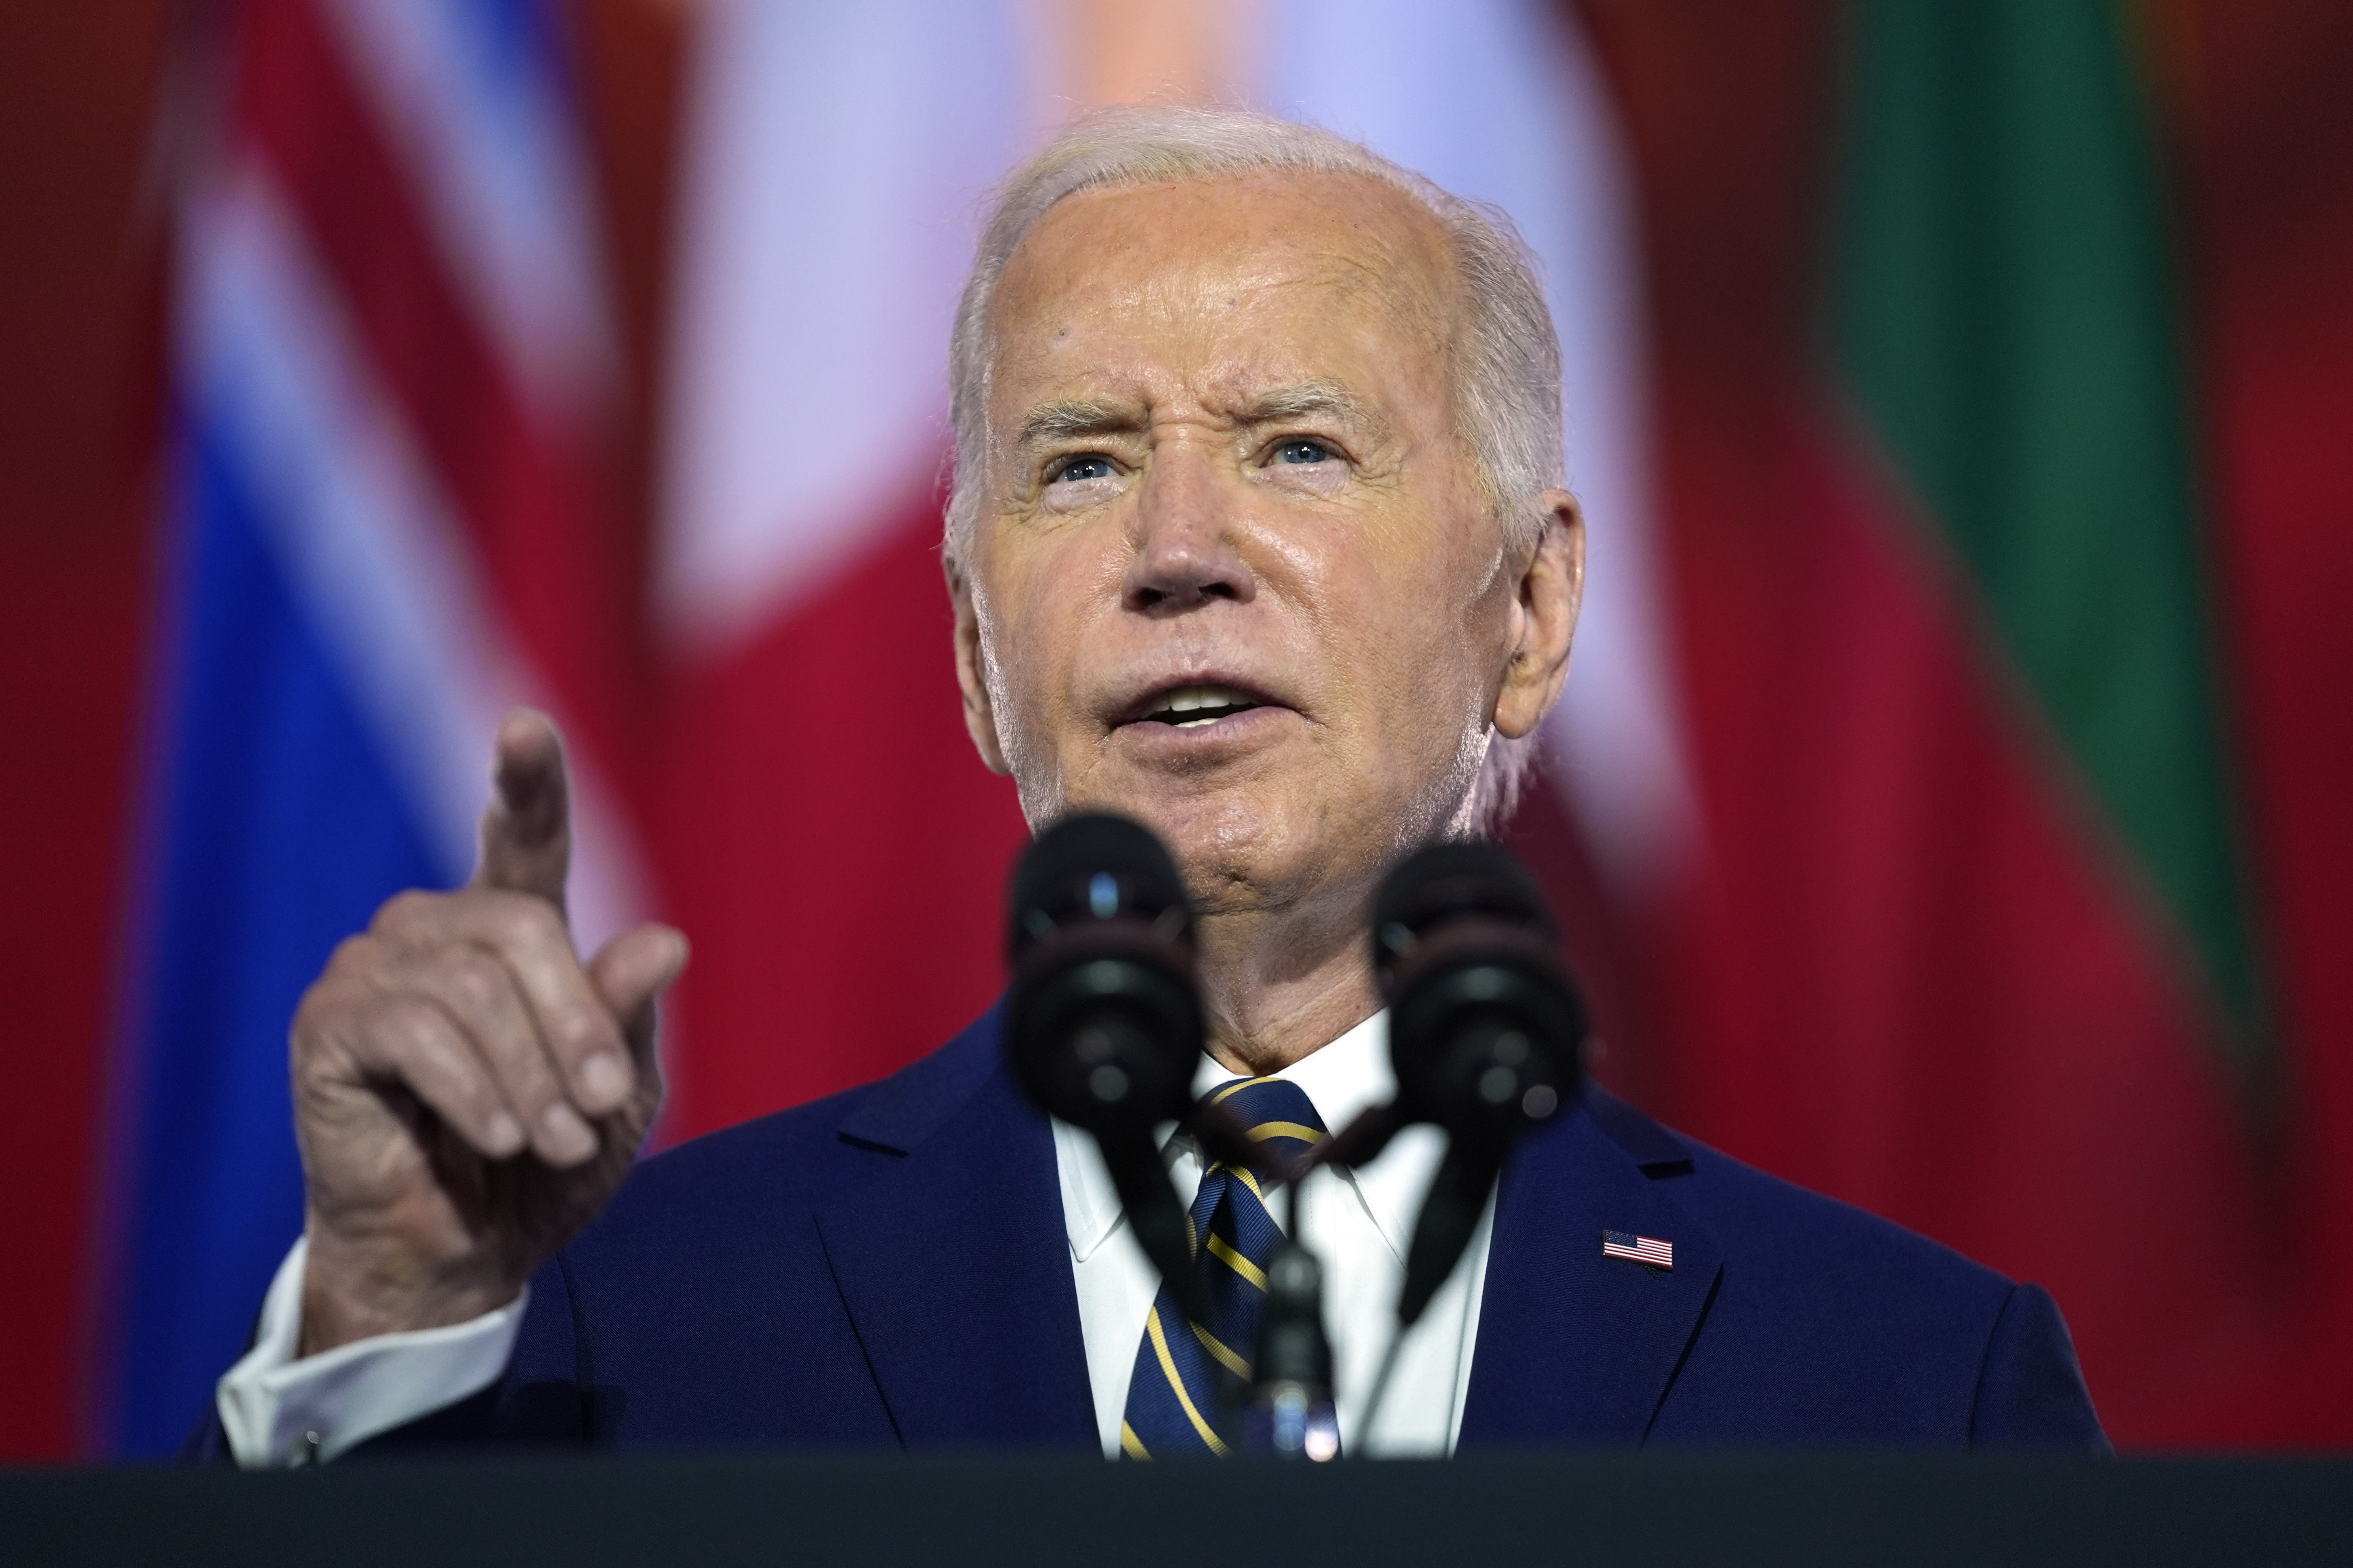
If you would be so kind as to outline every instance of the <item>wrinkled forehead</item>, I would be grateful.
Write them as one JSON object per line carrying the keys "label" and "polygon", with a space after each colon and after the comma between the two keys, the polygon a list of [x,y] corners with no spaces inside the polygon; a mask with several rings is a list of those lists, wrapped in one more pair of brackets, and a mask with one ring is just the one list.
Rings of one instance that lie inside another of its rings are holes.
{"label": "wrinkled forehead", "polygon": [[1107,322],[1173,322],[1188,311],[1265,298],[1269,290],[1316,289],[1394,328],[1404,341],[1442,344],[1458,321],[1461,295],[1451,238],[1436,216],[1406,192],[1361,174],[1284,173],[1103,187],[1068,196],[1045,214],[1018,247],[1004,271],[990,314],[991,347],[1000,371]]}

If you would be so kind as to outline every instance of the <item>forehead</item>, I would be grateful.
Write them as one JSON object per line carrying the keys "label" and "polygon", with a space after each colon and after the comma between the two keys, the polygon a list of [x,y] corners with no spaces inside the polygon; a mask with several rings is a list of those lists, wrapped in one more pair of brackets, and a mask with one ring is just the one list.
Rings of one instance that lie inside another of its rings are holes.
{"label": "forehead", "polygon": [[1293,313],[1328,317],[1335,310],[1428,342],[1442,342],[1453,317],[1457,292],[1451,239],[1436,217],[1406,194],[1380,181],[1358,174],[1282,172],[1246,176],[1100,188],[1065,198],[1042,217],[1017,250],[1001,279],[991,317],[999,367],[1102,332],[1168,331]]}

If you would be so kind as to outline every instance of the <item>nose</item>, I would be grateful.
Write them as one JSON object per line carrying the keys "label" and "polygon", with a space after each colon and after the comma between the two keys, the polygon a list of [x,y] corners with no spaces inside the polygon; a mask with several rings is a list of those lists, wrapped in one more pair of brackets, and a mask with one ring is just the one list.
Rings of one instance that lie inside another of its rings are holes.
{"label": "nose", "polygon": [[1255,577],[1235,546],[1232,526],[1239,518],[1240,499],[1219,483],[1212,460],[1202,453],[1164,447],[1155,457],[1142,482],[1134,528],[1134,552],[1123,587],[1123,601],[1127,609],[1149,615],[1180,614],[1217,598],[1245,604],[1255,595]]}

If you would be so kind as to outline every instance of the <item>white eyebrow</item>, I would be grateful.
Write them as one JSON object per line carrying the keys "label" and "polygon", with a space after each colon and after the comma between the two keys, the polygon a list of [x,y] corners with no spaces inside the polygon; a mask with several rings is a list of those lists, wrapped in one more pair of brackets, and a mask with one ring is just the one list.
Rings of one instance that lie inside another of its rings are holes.
{"label": "white eyebrow", "polygon": [[1338,382],[1316,379],[1279,387],[1249,398],[1237,411],[1237,421],[1248,427],[1317,415],[1334,416],[1345,422],[1375,432],[1384,431],[1387,426],[1369,406]]}
{"label": "white eyebrow", "polygon": [[1017,450],[1065,437],[1132,433],[1145,427],[1145,415],[1131,405],[1085,399],[1058,399],[1038,405],[1025,416],[1015,439]]}
{"label": "white eyebrow", "polygon": [[[1365,402],[1336,381],[1314,379],[1275,388],[1249,397],[1234,409],[1234,422],[1245,428],[1324,415],[1377,434],[1386,433],[1387,425]],[[1134,433],[1145,427],[1149,416],[1133,405],[1092,399],[1055,399],[1037,405],[1024,418],[1015,438],[1016,450],[1072,437]]]}

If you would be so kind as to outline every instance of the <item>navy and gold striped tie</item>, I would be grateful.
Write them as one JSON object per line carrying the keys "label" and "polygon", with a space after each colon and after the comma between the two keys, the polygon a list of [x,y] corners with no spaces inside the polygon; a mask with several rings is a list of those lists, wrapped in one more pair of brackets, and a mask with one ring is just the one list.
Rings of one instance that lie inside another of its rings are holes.
{"label": "navy and gold striped tie", "polygon": [[[1137,1354],[1122,1428],[1123,1449],[1130,1458],[1228,1453],[1229,1445],[1219,1430],[1219,1386],[1227,1373],[1247,1384],[1266,1297],[1266,1268],[1282,1237],[1260,1180],[1251,1173],[1214,1162],[1207,1166],[1189,1215],[1197,1257],[1207,1250],[1200,1272],[1209,1309],[1208,1322],[1189,1322],[1165,1285],[1156,1295]],[[1296,1159],[1324,1139],[1326,1131],[1307,1095],[1294,1084],[1276,1077],[1234,1080],[1215,1089],[1209,1098],[1232,1112],[1254,1141]]]}

